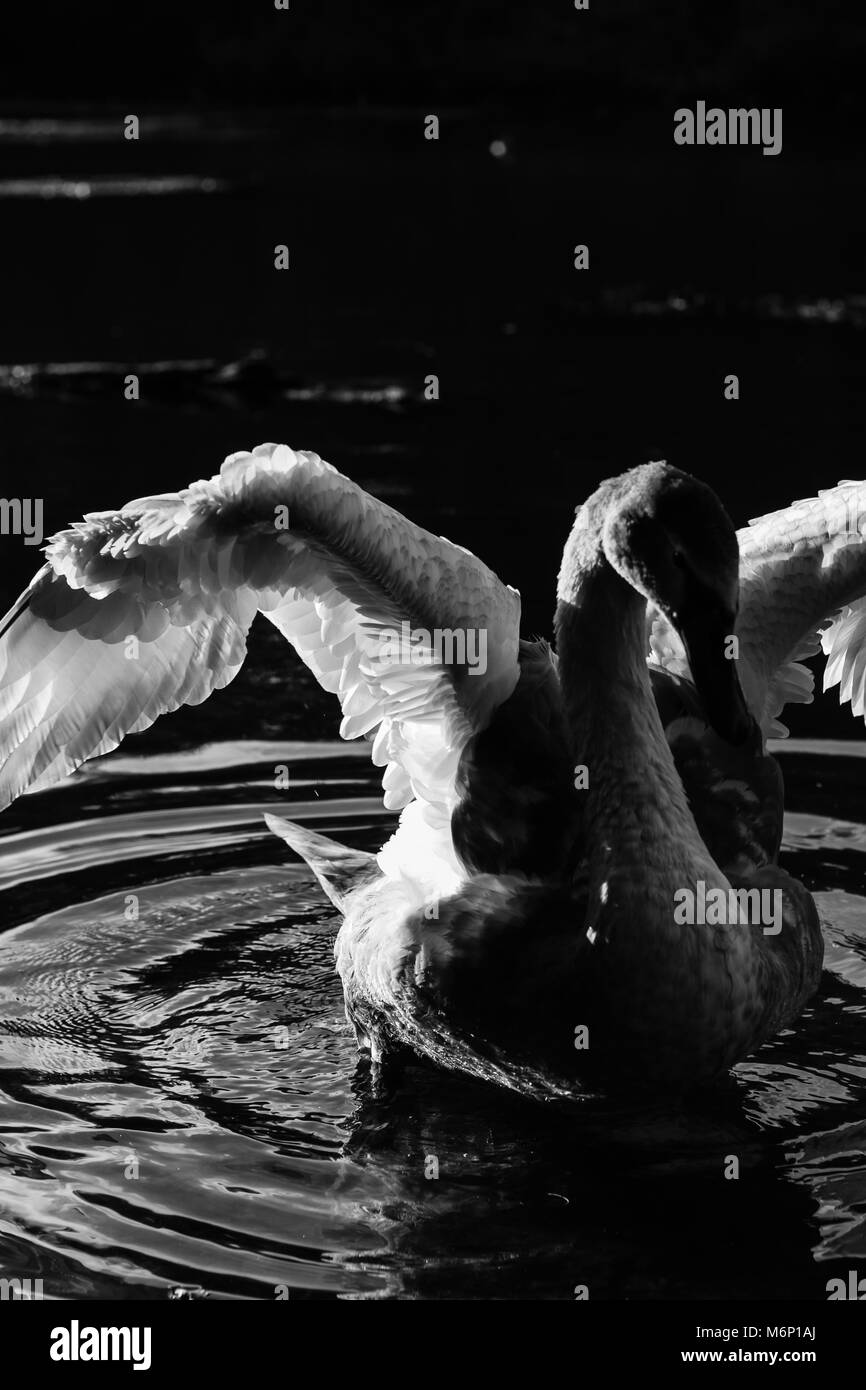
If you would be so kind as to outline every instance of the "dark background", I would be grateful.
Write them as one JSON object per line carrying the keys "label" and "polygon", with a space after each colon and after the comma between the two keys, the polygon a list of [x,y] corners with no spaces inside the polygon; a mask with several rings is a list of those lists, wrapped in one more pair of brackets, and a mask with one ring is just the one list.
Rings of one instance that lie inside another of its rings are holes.
{"label": "dark background", "polygon": [[723,5],[702,5],[683,0],[591,0],[590,10],[576,14],[570,0],[533,4],[501,0],[414,0],[410,6],[398,0],[292,0],[288,12],[276,11],[271,0],[225,5],[151,0],[140,4],[51,4],[9,7],[2,22],[4,98],[37,111],[71,101],[89,109],[95,100],[167,102],[191,107],[290,109],[299,105],[414,106],[421,95],[478,109],[594,113],[616,126],[651,108],[665,113],[672,100],[718,99],[720,104],[789,105],[814,129],[831,129],[837,138],[836,120],[862,114],[866,39],[861,12],[844,0],[729,0]]}
{"label": "dark background", "polygon": [[[862,139],[866,26],[849,4],[698,4],[592,0],[587,13],[570,5],[298,3],[285,13],[259,4],[35,7],[3,13],[0,53],[0,496],[44,496],[46,534],[81,514],[212,474],[226,453],[271,438],[314,449],[417,520],[473,549],[523,592],[527,633],[549,633],[558,556],[575,506],[606,474],[662,456],[714,485],[737,523],[861,473],[866,301]],[[697,102],[783,108],[783,153],[770,159],[755,148],[684,149],[673,145],[673,110]],[[38,552],[10,536],[0,539],[0,603],[10,603],[37,564]],[[794,730],[859,736],[861,730],[831,697],[793,717]],[[333,732],[333,711],[295,671],[304,734]],[[208,712],[215,733],[238,716],[246,674]],[[124,372],[141,375],[141,401],[123,401]],[[290,245],[291,271],[273,270],[274,244]],[[590,245],[590,271],[573,270],[573,246]],[[723,377],[738,373],[742,399],[724,401]],[[439,375],[441,400],[422,400],[426,373]],[[124,115],[141,119],[140,141],[122,139]],[[440,116],[440,140],[424,140],[424,115]],[[188,179],[181,192],[159,193],[164,177]],[[296,670],[281,648],[266,658]]]}

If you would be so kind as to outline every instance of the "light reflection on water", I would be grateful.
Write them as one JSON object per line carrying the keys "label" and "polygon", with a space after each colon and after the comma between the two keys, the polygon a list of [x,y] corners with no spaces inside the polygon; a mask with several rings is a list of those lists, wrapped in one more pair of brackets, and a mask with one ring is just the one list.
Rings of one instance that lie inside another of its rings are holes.
{"label": "light reflection on water", "polygon": [[[305,869],[262,826],[260,810],[276,803],[358,844],[375,849],[387,827],[363,748],[257,741],[141,758],[117,754],[60,788],[25,802],[39,828],[13,828],[3,841],[0,874],[5,929],[0,941],[0,1269],[5,1277],[42,1277],[47,1297],[334,1297],[572,1298],[575,1284],[589,1284],[592,1298],[824,1296],[826,1281],[866,1255],[863,1213],[866,1194],[866,923],[863,915],[865,827],[797,809],[789,819],[790,866],[814,888],[827,925],[827,969],[820,998],[799,1024],[738,1069],[729,1085],[681,1110],[598,1099],[575,1106],[545,1104],[420,1066],[374,1086],[346,1028],[331,956],[336,917]],[[785,765],[797,801],[797,758],[821,759],[820,745],[793,743]],[[285,761],[293,768],[290,792],[273,793],[273,767]],[[823,756],[824,786],[857,761]],[[729,1153],[740,1156],[740,1181],[721,1176]],[[429,1156],[438,1159],[439,1179],[424,1178]]]}

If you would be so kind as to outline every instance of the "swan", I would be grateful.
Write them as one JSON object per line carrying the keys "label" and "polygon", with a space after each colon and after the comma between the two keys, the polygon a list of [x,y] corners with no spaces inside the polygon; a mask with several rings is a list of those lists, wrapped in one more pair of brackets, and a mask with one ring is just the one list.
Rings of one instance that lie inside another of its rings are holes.
{"label": "swan", "polygon": [[[306,860],[344,918],[334,951],[358,1045],[378,1064],[404,1049],[520,1089],[530,1082],[555,1094],[579,1093],[599,1080],[686,1088],[713,1080],[797,1015],[817,987],[822,957],[820,927],[811,895],[777,865],[783,800],[778,770],[764,745],[786,703],[811,699],[811,675],[801,660],[822,647],[829,657],[825,678],[862,715],[866,698],[866,549],[863,544],[866,485],[849,483],[753,523],[738,535],[709,487],[663,463],[647,464],[602,484],[578,512],[562,558],[555,623],[557,650],[520,640],[520,597],[468,551],[416,526],[311,453],[269,443],[228,457],[212,479],[87,517],[48,541],[45,564],[0,625],[0,810],[21,793],[47,787],[182,704],[198,704],[233,678],[243,662],[250,623],[260,611],[283,633],[325,689],[341,699],[343,738],[369,737],[389,809],[401,812],[398,828],[376,856],[352,850],[273,815],[267,824]],[[750,919],[682,924],[674,918],[678,895],[689,892],[736,904],[753,888],[778,895],[781,931]],[[453,643],[459,634],[485,634],[483,663]],[[410,659],[401,643],[406,623],[413,635]]]}

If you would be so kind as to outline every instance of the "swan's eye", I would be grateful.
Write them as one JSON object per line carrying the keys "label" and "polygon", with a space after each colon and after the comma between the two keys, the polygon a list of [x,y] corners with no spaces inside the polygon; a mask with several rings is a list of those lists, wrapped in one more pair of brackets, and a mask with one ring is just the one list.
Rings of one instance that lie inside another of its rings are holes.
{"label": "swan's eye", "polygon": [[678,567],[683,569],[686,568],[686,561],[682,552],[678,550],[674,550],[672,553],[672,562]]}

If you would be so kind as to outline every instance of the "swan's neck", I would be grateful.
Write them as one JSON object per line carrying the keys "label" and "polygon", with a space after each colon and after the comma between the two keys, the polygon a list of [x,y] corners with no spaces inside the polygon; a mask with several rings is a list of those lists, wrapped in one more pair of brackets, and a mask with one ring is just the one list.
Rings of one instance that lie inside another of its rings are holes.
{"label": "swan's neck", "polygon": [[752,932],[743,928],[688,923],[675,914],[682,889],[701,901],[701,885],[728,893],[730,886],[701,839],[675,767],[656,708],[646,663],[646,601],[611,568],[601,547],[598,516],[588,518],[585,508],[566,548],[559,584],[556,623],[560,675],[575,763],[587,770],[582,834],[574,885],[583,909],[579,928],[592,948],[592,1025],[608,1045],[642,1065],[682,1066],[683,1057],[698,1060],[706,1075],[722,1069],[743,1052],[754,1030],[749,1020],[760,1014],[760,976],[755,967]]}
{"label": "swan's neck", "polygon": [[699,877],[718,886],[726,883],[701,839],[673,761],[656,708],[646,662],[646,602],[609,564],[599,546],[592,552],[572,541],[567,548],[560,579],[556,626],[561,679],[576,769],[586,768],[584,852],[598,887],[614,879],[627,886],[632,881],[642,892],[649,883],[658,900],[662,918],[672,916],[674,890],[694,885]]}

